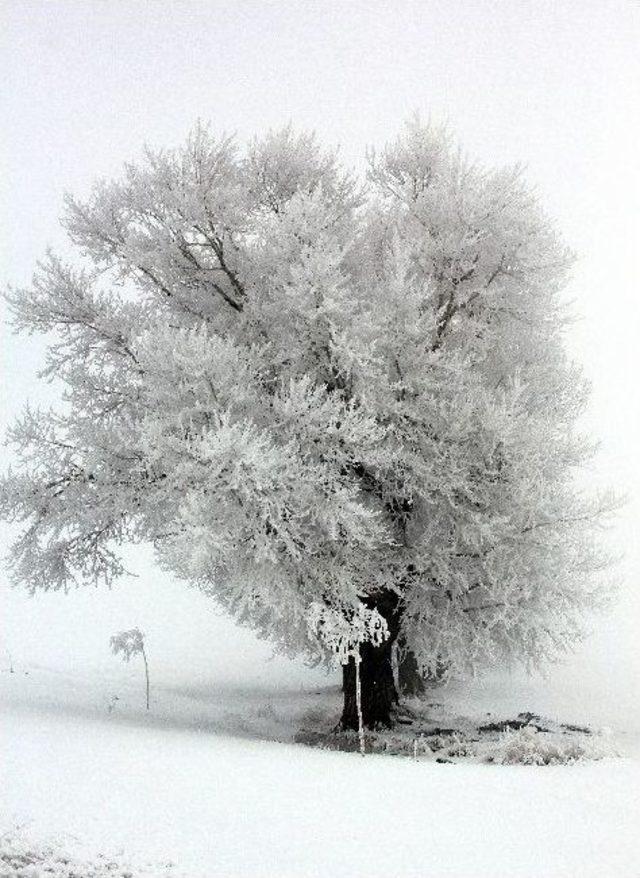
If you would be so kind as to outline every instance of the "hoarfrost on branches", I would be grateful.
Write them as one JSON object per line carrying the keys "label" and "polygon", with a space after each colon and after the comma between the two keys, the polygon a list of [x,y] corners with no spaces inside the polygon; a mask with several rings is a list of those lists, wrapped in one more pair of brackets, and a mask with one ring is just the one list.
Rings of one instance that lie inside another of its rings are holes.
{"label": "hoarfrost on branches", "polygon": [[579,491],[575,476],[594,448],[575,426],[587,398],[587,382],[565,352],[563,333],[569,316],[562,295],[573,258],[525,183],[520,168],[484,169],[466,159],[446,130],[414,121],[381,152],[371,152],[365,185],[341,168],[335,155],[290,128],[256,139],[244,149],[198,125],[181,149],[146,152],[140,163],[126,165],[120,180],[97,183],[89,199],[67,198],[63,222],[80,258],[73,266],[48,253],[29,288],[7,292],[18,330],[52,334],[44,377],[57,376],[65,385],[65,407],[58,412],[27,410],[10,432],[20,466],[1,483],[0,514],[25,526],[10,555],[14,577],[33,591],[92,581],[110,582],[125,572],[117,548],[125,542],[151,542],[163,567],[199,587],[285,650],[324,657],[327,644],[307,625],[311,607],[376,609],[388,626],[390,644],[413,654],[422,673],[466,671],[488,661],[518,660],[535,665],[561,654],[581,635],[584,613],[602,603],[607,560],[593,535],[616,500]]}
{"label": "hoarfrost on branches", "polygon": [[386,621],[375,608],[370,610],[361,603],[352,611],[346,614],[314,601],[308,611],[308,627],[314,636],[318,636],[327,647],[337,663],[345,666],[353,656],[359,656],[359,648],[362,643],[369,642],[376,646],[381,644],[390,636]]}
{"label": "hoarfrost on branches", "polygon": [[[141,655],[144,664],[146,688],[146,705],[147,711],[150,707],[150,689],[148,663],[144,642],[144,635],[139,629],[135,628],[134,629],[126,630],[114,635],[110,638],[110,643],[111,649],[114,655],[121,654],[124,661],[129,662],[132,657],[136,655]],[[111,709],[114,706],[112,701]]]}
{"label": "hoarfrost on branches", "polygon": [[141,654],[144,650],[144,638],[142,633],[136,627],[134,629],[123,631],[111,637],[110,642],[111,648],[114,655],[122,654],[123,660],[128,662],[135,654]]}

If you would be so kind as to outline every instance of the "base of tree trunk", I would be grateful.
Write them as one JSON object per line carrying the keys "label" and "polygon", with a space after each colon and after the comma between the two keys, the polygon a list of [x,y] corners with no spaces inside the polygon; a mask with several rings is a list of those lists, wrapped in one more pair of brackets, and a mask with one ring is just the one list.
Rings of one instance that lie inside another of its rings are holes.
{"label": "base of tree trunk", "polygon": [[[393,710],[398,701],[398,695],[394,680],[392,664],[392,643],[388,641],[380,646],[373,646],[368,643],[361,644],[361,654],[360,671],[363,727],[370,729],[381,727],[393,727]],[[344,706],[340,724],[341,729],[358,730],[359,726],[356,693],[355,659],[351,658],[348,665],[344,666],[343,673]]]}

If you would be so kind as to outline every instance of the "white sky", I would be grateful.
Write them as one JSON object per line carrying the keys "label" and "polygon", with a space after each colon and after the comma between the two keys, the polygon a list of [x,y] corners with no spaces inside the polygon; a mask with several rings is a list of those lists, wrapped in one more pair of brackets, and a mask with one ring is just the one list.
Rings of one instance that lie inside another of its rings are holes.
{"label": "white sky", "polygon": [[[640,495],[640,438],[638,261],[640,192],[637,147],[640,70],[640,5],[630,0],[500,0],[391,0],[318,0],[210,0],[206,2],[99,0],[0,0],[2,55],[0,66],[3,153],[0,283],[25,284],[48,243],[64,252],[65,242],[56,224],[64,191],[85,192],[94,177],[115,175],[122,162],[137,155],[144,140],[157,146],[179,143],[197,117],[211,121],[214,131],[237,131],[240,137],[291,121],[298,127],[314,128],[327,143],[339,143],[348,162],[358,163],[366,147],[394,137],[402,121],[413,112],[447,118],[470,154],[487,163],[522,162],[580,259],[570,291],[582,320],[571,330],[571,345],[594,382],[589,422],[604,444],[595,477]],[[40,341],[16,340],[3,326],[1,426],[11,421],[26,399],[46,403],[48,392],[34,378],[43,353]],[[629,550],[623,573],[627,590],[616,624],[625,625],[630,650],[635,640],[638,616],[638,500],[633,499],[620,520],[616,538]]]}

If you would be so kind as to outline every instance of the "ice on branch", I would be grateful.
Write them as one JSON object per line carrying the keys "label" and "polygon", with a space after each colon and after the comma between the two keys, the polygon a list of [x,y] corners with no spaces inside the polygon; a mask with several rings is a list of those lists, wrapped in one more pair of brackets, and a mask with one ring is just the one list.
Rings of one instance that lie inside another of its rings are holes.
{"label": "ice on branch", "polygon": [[308,624],[310,632],[321,640],[333,657],[336,664],[345,665],[353,658],[360,662],[360,644],[367,642],[379,647],[390,635],[386,619],[375,609],[369,609],[359,601],[355,609],[349,608],[343,611],[329,607],[318,602],[313,602],[308,610]]}

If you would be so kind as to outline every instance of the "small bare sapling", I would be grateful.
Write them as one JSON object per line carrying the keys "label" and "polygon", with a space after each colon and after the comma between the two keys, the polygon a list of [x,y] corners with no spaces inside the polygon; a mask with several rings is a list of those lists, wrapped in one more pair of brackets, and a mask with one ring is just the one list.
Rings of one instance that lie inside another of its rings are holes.
{"label": "small bare sapling", "polygon": [[110,638],[111,651],[116,655],[121,654],[124,661],[129,662],[132,656],[139,654],[141,655],[144,663],[146,687],[146,707],[149,711],[150,703],[150,690],[148,664],[144,644],[144,635],[138,628],[124,631],[114,635]]}
{"label": "small bare sapling", "polygon": [[14,667],[12,655],[8,648],[4,647],[4,651],[7,656],[9,664],[8,668],[3,668],[2,671],[7,671],[11,674],[14,674]]}

